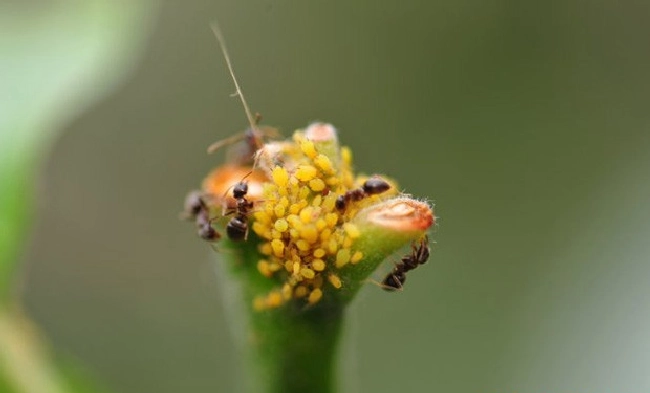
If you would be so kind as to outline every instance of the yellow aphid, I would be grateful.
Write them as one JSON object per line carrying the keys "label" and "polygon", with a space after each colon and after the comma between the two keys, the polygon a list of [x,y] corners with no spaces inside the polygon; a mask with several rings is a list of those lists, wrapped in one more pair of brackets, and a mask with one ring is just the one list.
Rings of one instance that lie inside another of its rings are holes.
{"label": "yellow aphid", "polygon": [[272,239],[280,239],[282,236],[281,232],[277,231],[276,229],[272,229],[271,231]]}
{"label": "yellow aphid", "polygon": [[272,272],[269,268],[269,264],[267,260],[262,259],[258,261],[257,268],[259,272],[263,275],[267,277],[271,277],[272,276]]}
{"label": "yellow aphid", "polygon": [[273,180],[275,184],[279,187],[284,187],[288,184],[289,176],[289,175],[286,169],[282,167],[278,166],[277,166],[273,168],[272,175]]}
{"label": "yellow aphid", "polygon": [[309,294],[308,301],[311,304],[313,304],[319,301],[322,297],[322,290],[318,288],[316,288]]}
{"label": "yellow aphid", "polygon": [[285,196],[281,198],[277,201],[278,206],[279,205],[281,205],[286,208],[287,207],[288,207],[290,203],[289,202],[288,198]]}
{"label": "yellow aphid", "polygon": [[300,275],[308,279],[312,279],[314,278],[315,274],[314,270],[304,267],[300,269]]}
{"label": "yellow aphid", "polygon": [[313,255],[315,258],[322,258],[325,254],[325,250],[321,248],[316,248],[318,249],[314,250]]}
{"label": "yellow aphid", "polygon": [[351,248],[352,244],[353,244],[353,240],[349,237],[345,237],[343,240],[342,247],[345,248]]}
{"label": "yellow aphid", "polygon": [[300,227],[302,226],[299,218],[298,215],[294,214],[291,214],[286,217],[287,222],[293,227],[295,228]]}
{"label": "yellow aphid", "polygon": [[269,215],[264,211],[258,211],[253,214],[253,216],[255,219],[255,221],[265,225],[270,224],[271,220],[271,216]]}
{"label": "yellow aphid", "polygon": [[301,210],[301,206],[297,203],[293,203],[289,208],[289,213],[295,215],[299,214]]}
{"label": "yellow aphid", "polygon": [[329,194],[323,198],[323,202],[321,204],[322,209],[325,211],[330,211],[334,210],[337,196],[333,193]]}
{"label": "yellow aphid", "polygon": [[273,254],[277,257],[283,257],[284,255],[284,250],[285,246],[283,241],[279,239],[274,239],[271,241],[271,245],[273,249]]}
{"label": "yellow aphid", "polygon": [[320,238],[323,243],[328,242],[331,236],[332,231],[328,228],[326,228],[321,231]]}
{"label": "yellow aphid", "polygon": [[294,261],[293,264],[292,273],[295,275],[299,274],[300,272],[301,267],[300,262],[296,261]]}
{"label": "yellow aphid", "polygon": [[261,254],[266,255],[271,255],[273,251],[272,247],[270,243],[265,242],[260,245],[258,249]]}
{"label": "yellow aphid", "polygon": [[329,282],[331,283],[334,288],[339,289],[341,288],[342,284],[341,280],[340,279],[337,275],[333,274],[330,274],[328,277]]}
{"label": "yellow aphid", "polygon": [[303,239],[300,239],[295,242],[296,247],[301,251],[307,251],[310,249],[310,245],[307,241]]}
{"label": "yellow aphid", "polygon": [[318,192],[322,191],[325,187],[325,184],[322,179],[316,178],[309,181],[309,186],[314,192]]}
{"label": "yellow aphid", "polygon": [[331,212],[333,213],[327,213],[325,216],[325,220],[328,226],[333,227],[337,224],[339,217],[338,213],[337,213]]}
{"label": "yellow aphid", "polygon": [[[298,193],[299,203],[300,203],[305,200],[311,195],[311,191],[309,187],[305,186],[301,186]],[[305,204],[303,207],[308,205]]]}
{"label": "yellow aphid", "polygon": [[295,178],[303,182],[307,182],[311,180],[315,177],[316,177],[317,172],[316,168],[310,165],[299,165],[294,174]]}
{"label": "yellow aphid", "polygon": [[349,249],[341,249],[337,251],[335,265],[337,268],[341,268],[344,266],[349,262],[351,257]]}
{"label": "yellow aphid", "polygon": [[277,204],[274,208],[274,212],[276,217],[282,217],[284,216],[286,212],[286,208],[285,206],[281,204]]}
{"label": "yellow aphid", "polygon": [[294,262],[291,260],[286,260],[284,264],[285,270],[290,273],[294,271],[293,270]]}
{"label": "yellow aphid", "polygon": [[363,259],[363,253],[360,251],[356,251],[352,256],[350,261],[351,261],[352,264],[356,264],[357,263],[362,259]]}
{"label": "yellow aphid", "polygon": [[282,289],[282,293],[284,300],[288,300],[291,298],[292,292],[292,288],[288,283],[284,285]]}
{"label": "yellow aphid", "polygon": [[300,147],[302,151],[308,158],[313,159],[318,155],[318,154],[317,150],[316,150],[313,142],[306,140],[300,142]]}
{"label": "yellow aphid", "polygon": [[309,243],[311,244],[315,243],[318,239],[318,232],[315,226],[311,225],[306,225],[301,228],[300,233],[300,237],[304,239]]}
{"label": "yellow aphid", "polygon": [[325,262],[321,259],[317,259],[319,258],[312,260],[311,265],[314,271],[315,271],[319,272],[324,270],[325,268]]}
{"label": "yellow aphid", "polygon": [[338,248],[338,243],[335,237],[330,237],[327,247],[329,247],[327,249],[328,253],[332,255],[336,254],[339,247]]}
{"label": "yellow aphid", "polygon": [[268,227],[260,222],[257,221],[253,223],[252,228],[255,233],[262,237],[266,237],[265,234],[265,233],[268,229]]}
{"label": "yellow aphid", "polygon": [[316,227],[318,231],[322,231],[323,229],[327,227],[327,224],[325,220],[323,219],[318,219],[316,222]]}
{"label": "yellow aphid", "polygon": [[339,179],[335,177],[332,177],[327,179],[327,184],[333,187],[339,185],[340,181]]}
{"label": "yellow aphid", "polygon": [[322,202],[322,196],[319,194],[317,194],[312,201],[312,206],[316,207],[320,207],[320,206]]}
{"label": "yellow aphid", "polygon": [[359,230],[356,225],[349,223],[345,223],[344,225],[343,223],[343,228],[348,235],[349,236],[353,239],[359,238],[360,234]]}
{"label": "yellow aphid", "polygon": [[296,298],[300,298],[306,296],[308,292],[308,291],[307,287],[303,286],[298,286],[294,291],[294,295]]}
{"label": "yellow aphid", "polygon": [[320,154],[314,159],[314,163],[321,169],[325,172],[330,174],[333,170],[332,162],[331,161],[327,156]]}
{"label": "yellow aphid", "polygon": [[278,261],[274,261],[274,263],[269,263],[269,267],[268,265],[269,270],[273,273],[281,269],[282,267],[281,265],[276,262]]}
{"label": "yellow aphid", "polygon": [[276,308],[283,304],[283,300],[282,295],[278,292],[274,291],[274,292],[269,293],[268,298],[267,296],[266,303],[267,307],[272,308]]}
{"label": "yellow aphid", "polygon": [[274,227],[278,232],[284,232],[288,230],[289,229],[289,225],[287,221],[284,219],[279,219],[275,222]]}
{"label": "yellow aphid", "polygon": [[301,210],[299,214],[300,219],[302,223],[306,224],[311,223],[313,215],[313,207],[309,207]]}
{"label": "yellow aphid", "polygon": [[345,146],[344,146],[340,148],[340,153],[342,161],[345,165],[350,166],[352,162],[352,153],[349,147]]}

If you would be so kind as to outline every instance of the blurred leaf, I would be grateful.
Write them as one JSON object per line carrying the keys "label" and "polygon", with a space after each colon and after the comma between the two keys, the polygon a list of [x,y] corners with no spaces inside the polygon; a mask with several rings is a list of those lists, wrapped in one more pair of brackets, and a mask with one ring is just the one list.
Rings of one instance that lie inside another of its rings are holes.
{"label": "blurred leaf", "polygon": [[11,270],[19,254],[20,248],[32,210],[34,179],[39,158],[45,153],[49,144],[62,124],[81,112],[110,89],[133,64],[135,56],[149,30],[155,4],[153,0],[132,2],[122,1],[87,0],[33,4],[13,3],[0,5],[0,84],[0,298],[5,297],[11,276]]}
{"label": "blurred leaf", "polygon": [[[37,4],[12,3],[0,5],[0,92],[0,300],[9,303],[9,290],[12,274],[33,209],[35,176],[39,161],[63,124],[80,113],[114,86],[134,62],[136,54],[148,32],[155,4],[153,0],[134,2],[89,0]],[[0,391],[47,393],[68,392],[96,392],[95,385],[70,368],[66,361],[62,365],[54,362],[44,341],[38,331],[22,313],[0,309],[0,360]]]}

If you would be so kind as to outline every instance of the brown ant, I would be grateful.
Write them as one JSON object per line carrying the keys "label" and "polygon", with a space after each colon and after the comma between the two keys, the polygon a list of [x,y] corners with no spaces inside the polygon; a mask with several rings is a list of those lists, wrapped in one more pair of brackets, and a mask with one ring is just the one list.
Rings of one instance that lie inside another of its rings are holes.
{"label": "brown ant", "polygon": [[400,262],[396,264],[392,271],[384,278],[381,285],[383,289],[388,291],[401,290],[406,280],[406,272],[410,271],[427,262],[430,254],[430,249],[428,246],[428,236],[425,235],[420,241],[420,242],[417,248],[414,241],[412,245],[412,252],[402,257]]}
{"label": "brown ant", "polygon": [[204,199],[204,195],[201,191],[195,190],[188,194],[185,201],[185,209],[183,214],[186,219],[194,219],[198,229],[198,235],[205,240],[209,242],[215,242],[219,240],[221,236],[220,233],[215,230],[212,225],[212,219],[210,217],[209,209]]}
{"label": "brown ant", "polygon": [[335,203],[336,208],[341,212],[345,210],[349,202],[354,201],[359,201],[368,196],[383,193],[392,187],[384,180],[378,177],[373,177],[373,178],[366,180],[361,187],[356,189],[345,192],[345,194],[338,196]]}

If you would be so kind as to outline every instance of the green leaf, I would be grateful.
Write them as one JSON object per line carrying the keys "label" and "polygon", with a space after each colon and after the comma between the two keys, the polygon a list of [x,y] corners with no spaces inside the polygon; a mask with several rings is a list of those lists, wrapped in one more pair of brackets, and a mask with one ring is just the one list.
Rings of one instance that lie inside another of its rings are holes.
{"label": "green leaf", "polygon": [[57,2],[39,7],[17,2],[0,5],[0,121],[0,300],[6,301],[12,273],[33,211],[35,174],[41,159],[63,124],[86,109],[91,104],[107,93],[134,63],[134,59],[150,27],[155,3],[151,1],[128,2],[100,0]]}

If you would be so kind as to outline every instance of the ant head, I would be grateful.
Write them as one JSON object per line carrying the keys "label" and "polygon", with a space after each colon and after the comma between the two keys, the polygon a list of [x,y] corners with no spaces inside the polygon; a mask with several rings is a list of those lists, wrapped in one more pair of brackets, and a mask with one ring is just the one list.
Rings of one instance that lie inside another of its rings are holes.
{"label": "ant head", "polygon": [[248,192],[248,185],[246,182],[242,181],[238,183],[233,187],[233,197],[236,199],[240,199],[244,197]]}

